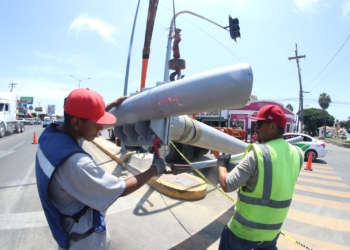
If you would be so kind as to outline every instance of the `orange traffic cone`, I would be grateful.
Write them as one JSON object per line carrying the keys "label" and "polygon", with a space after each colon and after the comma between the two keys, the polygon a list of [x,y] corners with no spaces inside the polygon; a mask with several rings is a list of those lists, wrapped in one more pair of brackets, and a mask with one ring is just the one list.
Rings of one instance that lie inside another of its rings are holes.
{"label": "orange traffic cone", "polygon": [[306,167],[303,169],[306,170],[312,171],[313,170],[312,167],[312,153],[309,153],[308,161]]}
{"label": "orange traffic cone", "polygon": [[36,132],[34,132],[33,139],[32,145],[33,144],[37,144],[38,142],[37,141]]}

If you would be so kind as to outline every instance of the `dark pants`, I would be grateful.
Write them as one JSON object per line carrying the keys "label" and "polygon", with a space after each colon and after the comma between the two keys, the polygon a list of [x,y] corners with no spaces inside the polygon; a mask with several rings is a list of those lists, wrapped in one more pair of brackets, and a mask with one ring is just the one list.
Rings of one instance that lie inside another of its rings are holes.
{"label": "dark pants", "polygon": [[219,248],[219,250],[249,250],[253,249],[258,250],[277,250],[276,243],[277,245],[277,240],[279,236],[279,234],[277,235],[275,239],[271,241],[255,242],[246,240],[238,237],[225,225],[225,226],[222,232],[221,237]]}

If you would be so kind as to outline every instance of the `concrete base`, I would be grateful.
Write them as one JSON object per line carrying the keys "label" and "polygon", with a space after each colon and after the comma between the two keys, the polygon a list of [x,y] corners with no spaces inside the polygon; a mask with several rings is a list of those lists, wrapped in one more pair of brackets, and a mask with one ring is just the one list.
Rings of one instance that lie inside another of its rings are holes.
{"label": "concrete base", "polygon": [[[207,184],[202,179],[190,174],[184,173],[178,175],[168,174],[163,174],[158,177],[154,177],[150,180],[147,183],[158,191],[170,197],[187,200],[196,200],[204,198],[206,196]],[[140,173],[146,170],[151,166],[153,158],[153,154],[135,154],[131,156],[130,161],[126,162],[124,166],[127,170],[135,175]]]}
{"label": "concrete base", "polygon": [[207,188],[207,184],[201,179],[188,173],[183,173],[178,175],[166,174],[161,175],[159,178],[153,178],[147,183],[158,191],[170,197],[186,200],[196,200],[204,198],[206,195]]}
{"label": "concrete base", "polygon": [[[164,174],[158,177],[154,177],[150,180],[147,183],[159,192],[160,192],[170,197],[186,200],[196,200],[204,198],[206,196],[207,186],[206,182],[202,180],[202,179],[191,174],[183,173],[178,175]],[[125,154],[120,154],[120,148],[113,143],[102,138],[97,138],[92,142],[97,146],[114,160],[127,169],[131,173],[135,175],[142,173],[151,166],[153,159],[153,154],[129,152]]]}

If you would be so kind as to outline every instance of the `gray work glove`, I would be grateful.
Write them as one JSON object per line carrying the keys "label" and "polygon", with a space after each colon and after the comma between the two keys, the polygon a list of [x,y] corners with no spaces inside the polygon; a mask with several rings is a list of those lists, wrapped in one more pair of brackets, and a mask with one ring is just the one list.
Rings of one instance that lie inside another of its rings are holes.
{"label": "gray work glove", "polygon": [[230,162],[231,156],[231,154],[226,154],[228,155],[224,154],[226,155],[219,155],[218,159],[217,160],[217,167],[222,166],[222,167],[226,167],[227,168]]}
{"label": "gray work glove", "polygon": [[151,166],[154,166],[156,168],[157,174],[158,175],[160,175],[165,172],[166,168],[166,165],[164,160],[160,158],[157,158],[156,154],[154,154],[154,156],[153,161]]}

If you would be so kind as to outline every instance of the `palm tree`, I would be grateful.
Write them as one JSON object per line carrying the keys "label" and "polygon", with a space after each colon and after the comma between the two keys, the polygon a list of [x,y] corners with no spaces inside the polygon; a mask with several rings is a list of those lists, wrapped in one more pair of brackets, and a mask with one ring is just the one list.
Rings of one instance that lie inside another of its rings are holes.
{"label": "palm tree", "polygon": [[318,102],[323,111],[323,119],[324,127],[323,134],[325,137],[326,133],[326,122],[325,111],[329,106],[330,102],[331,104],[331,99],[329,95],[327,95],[324,91],[319,97]]}
{"label": "palm tree", "polygon": [[288,109],[293,112],[294,109],[292,105],[291,104],[287,104],[286,107]]}

